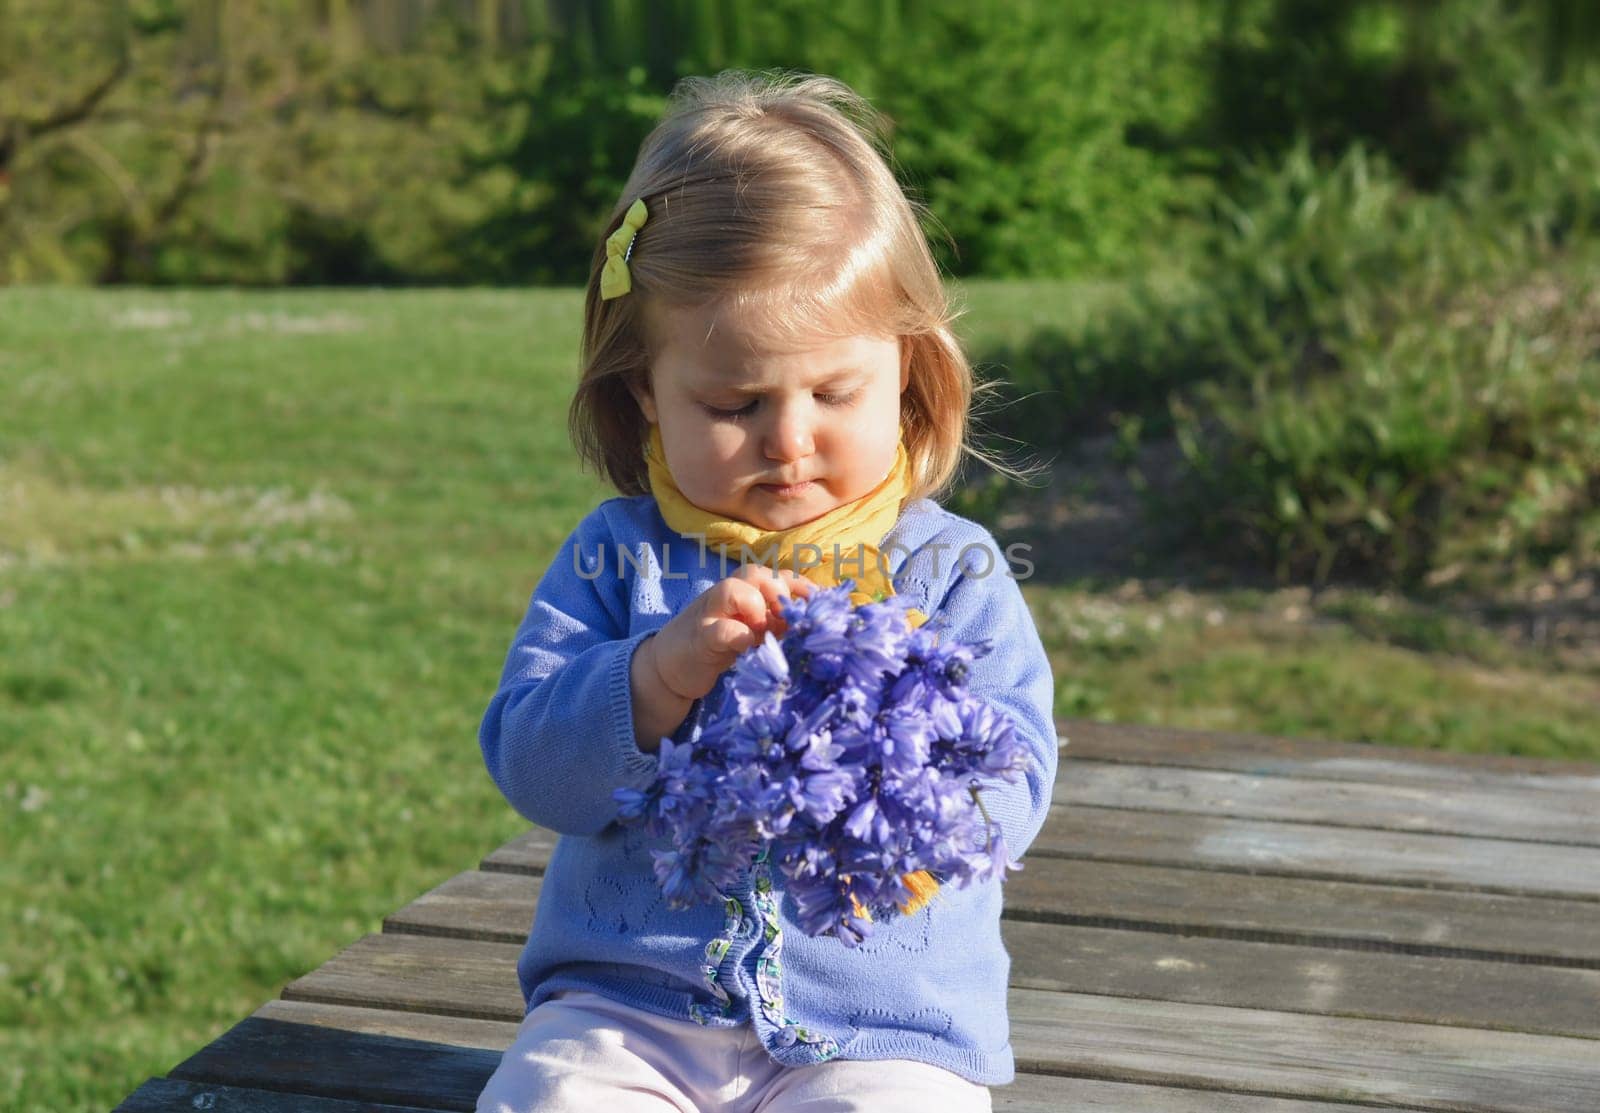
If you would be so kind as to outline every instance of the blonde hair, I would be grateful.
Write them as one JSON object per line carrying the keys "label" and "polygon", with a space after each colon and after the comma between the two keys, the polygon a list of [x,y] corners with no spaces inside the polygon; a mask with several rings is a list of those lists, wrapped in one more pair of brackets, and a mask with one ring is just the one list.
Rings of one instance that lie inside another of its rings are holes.
{"label": "blonde hair", "polygon": [[[647,384],[654,345],[652,321],[659,309],[715,305],[768,328],[775,342],[869,334],[900,337],[910,376],[900,410],[914,497],[939,497],[950,486],[966,453],[1007,474],[1017,474],[968,443],[974,386],[972,368],[951,327],[961,312],[952,306],[918,221],[928,210],[905,196],[889,166],[887,120],[842,81],[818,74],[732,71],[683,79],[674,87],[665,116],[643,142],[631,175],[595,249],[586,294],[581,378],[569,410],[569,431],[581,458],[627,496],[649,492],[643,447],[648,425],[629,386]],[[603,301],[598,290],[607,236],[616,230],[636,197],[645,199],[649,219],[636,236],[629,264],[632,293]]]}

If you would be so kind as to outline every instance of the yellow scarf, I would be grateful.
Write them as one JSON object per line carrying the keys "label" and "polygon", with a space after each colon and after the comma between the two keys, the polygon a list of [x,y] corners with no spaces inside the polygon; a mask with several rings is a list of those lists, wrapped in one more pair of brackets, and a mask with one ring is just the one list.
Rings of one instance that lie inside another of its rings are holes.
{"label": "yellow scarf", "polygon": [[[768,531],[748,523],[719,516],[690,502],[676,485],[667,466],[659,426],[652,423],[645,450],[651,491],[667,524],[682,535],[705,538],[705,547],[742,562],[746,556],[766,564],[773,546],[777,546],[778,568],[787,568],[826,588],[850,578],[857,583],[849,598],[856,605],[881,600],[895,594],[877,546],[894,525],[910,492],[910,469],[903,437],[897,445],[896,459],[887,477],[870,492],[813,520],[785,530]],[[939,883],[923,870],[902,877],[913,898],[899,907],[910,915],[931,901]],[[915,609],[908,609],[907,616],[913,628],[927,622],[927,616]],[[857,904],[856,913],[870,920],[869,912]]]}
{"label": "yellow scarf", "polygon": [[[742,521],[721,517],[690,502],[676,485],[667,466],[658,425],[651,425],[645,452],[651,490],[666,523],[684,536],[704,537],[706,548],[740,561],[748,557],[772,567],[770,555],[776,546],[778,568],[787,568],[826,588],[850,578],[856,582],[849,599],[857,605],[887,598],[895,593],[878,545],[894,525],[910,492],[910,468],[903,438],[898,442],[895,463],[883,481],[870,492],[809,522],[788,529],[769,531]],[[928,618],[913,608],[907,612],[913,627],[922,625]]]}

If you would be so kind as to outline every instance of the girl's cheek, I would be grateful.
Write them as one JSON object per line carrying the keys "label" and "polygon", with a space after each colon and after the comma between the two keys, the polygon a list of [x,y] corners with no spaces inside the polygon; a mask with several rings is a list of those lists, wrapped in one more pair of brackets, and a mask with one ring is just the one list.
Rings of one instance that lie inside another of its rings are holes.
{"label": "girl's cheek", "polygon": [[852,445],[870,445],[881,439],[886,423],[886,416],[878,412],[862,412],[851,416],[852,420],[841,428],[841,433]]}
{"label": "girl's cheek", "polygon": [[709,456],[718,461],[730,461],[736,458],[745,448],[749,439],[749,435],[739,429],[719,424],[708,431],[704,444]]}

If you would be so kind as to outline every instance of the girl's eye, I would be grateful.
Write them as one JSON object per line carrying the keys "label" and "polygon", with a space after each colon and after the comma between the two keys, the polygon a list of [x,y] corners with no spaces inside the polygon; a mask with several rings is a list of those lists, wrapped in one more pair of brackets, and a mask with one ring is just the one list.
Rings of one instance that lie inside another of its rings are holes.
{"label": "girl's eye", "polygon": [[[738,409],[724,409],[704,404],[704,409],[714,417],[725,420],[736,420],[752,415],[759,401],[753,400]],[[824,405],[838,407],[849,405],[858,397],[859,391],[846,394],[822,394],[817,396]]]}

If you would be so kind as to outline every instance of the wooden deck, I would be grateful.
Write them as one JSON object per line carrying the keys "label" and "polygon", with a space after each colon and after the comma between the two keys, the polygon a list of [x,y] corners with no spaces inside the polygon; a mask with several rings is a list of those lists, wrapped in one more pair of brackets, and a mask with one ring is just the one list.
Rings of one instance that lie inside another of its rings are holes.
{"label": "wooden deck", "polygon": [[[1007,887],[1005,936],[1012,956],[1011,1024],[1019,1081],[994,1091],[996,1110],[1140,1113],[1351,1113],[1373,1109],[1547,1113],[1600,1111],[1600,766],[1444,755],[1357,745],[1111,726],[1069,720],[1050,822]],[[170,1072],[148,1082],[118,1108],[130,1112],[197,1109],[342,1113],[381,1108],[469,1110],[522,1016],[515,969],[553,837],[536,829],[388,917],[382,933],[363,938]]]}

